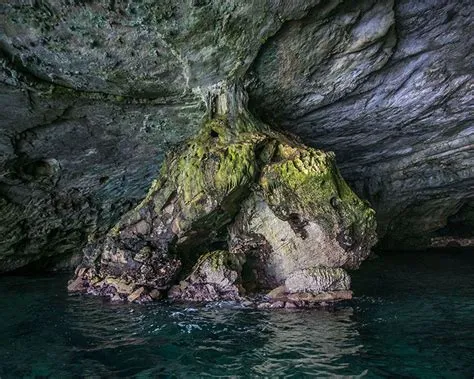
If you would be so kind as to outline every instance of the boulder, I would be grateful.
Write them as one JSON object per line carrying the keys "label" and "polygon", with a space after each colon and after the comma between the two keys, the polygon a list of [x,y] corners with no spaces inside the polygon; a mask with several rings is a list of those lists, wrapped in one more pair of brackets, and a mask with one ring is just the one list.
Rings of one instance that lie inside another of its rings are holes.
{"label": "boulder", "polygon": [[320,266],[312,268],[300,270],[293,273],[285,280],[285,287],[289,293],[298,293],[307,292],[315,294],[331,291],[344,291],[350,289],[351,281],[350,277],[344,269],[340,268],[329,268]]}
{"label": "boulder", "polygon": [[361,262],[369,256],[371,247],[376,243],[375,228],[376,224],[374,211],[363,201],[358,198],[341,177],[336,167],[333,154],[320,151],[301,145],[278,142],[270,162],[263,167],[256,189],[243,205],[241,211],[231,229],[230,249],[234,252],[240,252],[250,256],[249,261],[254,267],[256,281],[260,288],[269,289],[282,285],[289,276],[296,271],[319,266],[330,267],[358,268]]}
{"label": "boulder", "polygon": [[169,292],[168,297],[175,300],[197,301],[240,300],[242,289],[240,285],[240,274],[244,257],[224,251],[215,251],[202,255],[188,277],[178,285],[172,287]]}

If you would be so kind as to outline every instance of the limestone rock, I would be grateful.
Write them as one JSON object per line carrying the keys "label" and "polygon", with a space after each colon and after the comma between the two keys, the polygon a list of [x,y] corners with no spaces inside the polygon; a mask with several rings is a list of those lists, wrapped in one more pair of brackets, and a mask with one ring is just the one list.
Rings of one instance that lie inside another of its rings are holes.
{"label": "limestone rock", "polygon": [[[45,269],[75,267],[89,235],[92,241],[101,236],[144,197],[168,150],[195,135],[205,114],[208,90],[225,80],[245,82],[252,111],[268,124],[299,136],[306,145],[335,151],[343,175],[360,196],[370,201],[377,211],[378,233],[385,248],[424,248],[450,237],[446,233],[453,218],[468,222],[463,209],[473,203],[474,165],[472,117],[473,4],[470,0],[450,1],[439,0],[283,1],[136,1],[3,1],[0,8],[0,189],[0,273],[20,268]],[[462,239],[472,238],[472,228]]]}
{"label": "limestone rock", "polygon": [[263,46],[249,73],[252,80],[249,87],[250,106],[262,119],[297,135],[308,145],[335,152],[343,176],[360,196],[369,200],[377,213],[378,231],[383,249],[422,249],[430,246],[430,242],[466,204],[472,201],[474,182],[474,133],[472,119],[473,108],[472,83],[473,40],[471,36],[474,23],[474,2],[467,0],[453,2],[440,0],[373,0],[351,1],[323,1],[303,19],[287,23]]}
{"label": "limestone rock", "polygon": [[333,155],[302,146],[279,143],[276,148],[270,163],[263,168],[259,181],[259,186],[243,205],[242,210],[231,229],[230,247],[233,252],[242,252],[247,255],[256,272],[253,280],[264,290],[282,285],[289,276],[296,271],[317,266],[355,268],[370,254],[370,249],[375,243],[375,215],[371,208],[357,197],[350,189],[341,177],[335,166]]}
{"label": "limestone rock", "polygon": [[288,295],[287,299],[292,302],[299,305],[301,307],[308,303],[312,304],[326,302],[332,302],[344,300],[352,300],[352,291],[346,290],[341,290],[339,291],[332,291],[324,292],[317,294],[310,293],[304,292],[293,293]]}
{"label": "limestone rock", "polygon": [[174,300],[195,301],[201,302],[206,301],[231,300],[239,300],[241,296],[240,273],[242,269],[242,264],[245,258],[225,251],[216,251],[202,255],[196,264],[191,273],[185,280],[178,285],[171,288],[169,293],[169,297]]}
{"label": "limestone rock", "polygon": [[266,295],[266,298],[271,300],[272,305],[279,309],[283,303],[285,308],[304,308],[326,303],[332,303],[344,300],[348,300],[352,299],[352,291],[350,291],[350,286],[351,282],[350,277],[344,269],[340,268],[331,268],[320,266],[311,268],[299,270],[290,274],[286,280],[284,285],[275,288]]}
{"label": "limestone rock", "polygon": [[[170,147],[191,137],[198,129],[204,113],[200,100],[192,96],[182,104],[144,104],[131,100],[112,98],[99,94],[86,94],[36,82],[30,77],[14,72],[6,76],[4,68],[0,65],[0,105],[3,110],[0,121],[0,272],[9,271],[26,266],[33,270],[73,269],[82,260],[82,249],[87,242],[102,236],[128,211],[142,199],[159,169],[165,153]],[[2,82],[12,79],[12,75],[18,79],[15,85]],[[175,124],[186,123],[186,127],[176,131]]]}
{"label": "limestone rock", "polygon": [[[167,293],[171,298],[204,301],[223,299],[234,299],[240,294],[236,287],[239,282],[249,292],[256,292],[283,284],[287,277],[296,270],[322,265],[329,267],[356,267],[368,256],[375,241],[375,220],[373,210],[353,193],[341,177],[335,166],[333,155],[309,148],[288,137],[272,131],[247,112],[245,94],[237,84],[230,84],[223,88],[210,93],[209,107],[211,119],[205,122],[197,136],[187,142],[183,148],[170,154],[144,200],[111,229],[105,238],[88,244],[82,266],[85,270],[76,270],[77,277],[83,277],[87,291],[108,295],[112,286],[117,294],[130,296],[132,291],[123,292],[107,282],[118,279],[133,286],[132,290],[143,287],[150,291],[165,291],[184,278],[181,286],[175,286]],[[201,255],[218,245],[229,248],[229,252],[220,251],[206,255]],[[241,257],[246,260],[245,267],[234,263]],[[287,238],[289,243],[282,248],[280,243]],[[100,278],[94,283],[90,278]]]}
{"label": "limestone rock", "polygon": [[287,288],[283,285],[278,287],[277,287],[272,290],[269,292],[268,292],[266,296],[273,300],[279,300],[286,297],[287,292]]}
{"label": "limestone rock", "polygon": [[299,293],[306,292],[316,294],[334,291],[344,291],[350,289],[351,281],[349,276],[346,271],[341,268],[330,268],[319,266],[321,267],[317,267],[300,270],[293,273],[285,280],[285,288],[290,293]]}
{"label": "limestone rock", "polygon": [[140,287],[134,291],[129,295],[128,295],[127,299],[129,302],[133,302],[139,299],[145,292],[146,291],[144,287]]}
{"label": "limestone rock", "polygon": [[[180,150],[170,153],[158,178],[153,182],[145,199],[133,210],[126,214],[116,226],[110,230],[105,238],[87,246],[83,266],[92,268],[95,276],[102,278],[118,276],[149,289],[164,290],[174,284],[183,269],[186,275],[202,253],[207,252],[212,245],[226,245],[228,225],[239,211],[241,202],[249,193],[259,169],[257,153],[270,137],[258,131],[251,119],[236,113],[236,118],[231,120],[227,114],[219,115],[204,123],[198,135],[192,139]],[[221,107],[228,102],[220,100]]]}

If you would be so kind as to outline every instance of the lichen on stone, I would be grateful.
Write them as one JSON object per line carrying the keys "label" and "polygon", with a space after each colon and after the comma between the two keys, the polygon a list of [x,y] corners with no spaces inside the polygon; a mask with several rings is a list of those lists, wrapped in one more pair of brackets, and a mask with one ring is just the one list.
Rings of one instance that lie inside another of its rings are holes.
{"label": "lichen on stone", "polygon": [[335,155],[331,152],[324,152],[303,146],[295,146],[280,143],[272,162],[264,168],[260,181],[263,196],[271,207],[284,218],[288,218],[295,213],[303,215],[305,219],[316,219],[322,223],[328,231],[334,229],[334,225],[340,225],[342,229],[347,231],[346,236],[349,240],[342,242],[349,246],[357,241],[361,241],[370,246],[375,243],[375,237],[373,233],[375,226],[375,212],[351,190],[340,174],[335,162]]}
{"label": "lichen on stone", "polygon": [[[136,301],[148,300],[152,291],[168,292],[169,297],[181,300],[206,301],[224,299],[237,299],[245,293],[244,283],[249,291],[267,290],[284,284],[287,279],[308,268],[322,266],[327,267],[323,274],[305,273],[325,280],[327,272],[338,273],[338,267],[356,268],[367,256],[375,240],[375,224],[372,210],[349,189],[336,167],[333,153],[327,153],[302,145],[289,137],[273,131],[250,115],[245,107],[243,92],[221,93],[218,88],[216,94],[211,95],[208,106],[212,111],[197,135],[185,144],[169,153],[157,179],[152,184],[144,200],[112,229],[104,240],[90,245],[83,264],[90,271],[84,283],[90,292]],[[116,279],[131,286],[126,293],[107,283]],[[340,289],[326,285],[328,290]],[[90,276],[100,280],[92,282]],[[347,281],[343,279],[345,291]]]}

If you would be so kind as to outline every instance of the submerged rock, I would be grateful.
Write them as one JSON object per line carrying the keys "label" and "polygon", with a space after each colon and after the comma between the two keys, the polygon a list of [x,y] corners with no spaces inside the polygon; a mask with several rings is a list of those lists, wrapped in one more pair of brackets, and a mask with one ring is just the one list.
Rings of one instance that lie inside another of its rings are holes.
{"label": "submerged rock", "polygon": [[[236,86],[225,86],[209,94],[210,119],[204,123],[200,132],[181,149],[170,153],[157,180],[152,185],[145,199],[122,219],[103,239],[89,244],[85,251],[85,258],[70,286],[71,290],[96,294],[132,301],[144,301],[151,299],[150,292],[155,291],[175,299],[196,301],[235,300],[246,292],[254,293],[280,285],[296,271],[317,266],[355,268],[369,255],[371,246],[376,242],[374,212],[353,193],[341,177],[335,165],[334,155],[309,148],[285,136],[271,131],[247,112],[244,93]],[[217,246],[227,249],[204,254]]]}

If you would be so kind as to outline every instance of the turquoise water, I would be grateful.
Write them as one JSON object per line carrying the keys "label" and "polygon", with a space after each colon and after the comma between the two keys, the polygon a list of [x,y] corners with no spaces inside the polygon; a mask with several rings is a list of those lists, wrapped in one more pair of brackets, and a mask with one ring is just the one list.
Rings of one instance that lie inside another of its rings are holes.
{"label": "turquoise water", "polygon": [[63,378],[97,377],[178,378],[235,376],[246,377],[300,377],[321,376],[436,378],[472,378],[474,374],[474,251],[458,253],[402,254],[387,256],[364,264],[361,270],[354,275],[353,285],[357,295],[353,301],[330,310],[257,310],[233,309],[229,303],[200,308],[182,307],[159,304],[144,306],[109,304],[97,298],[70,296],[65,292],[67,276],[29,277],[0,277],[0,378],[36,377]]}

